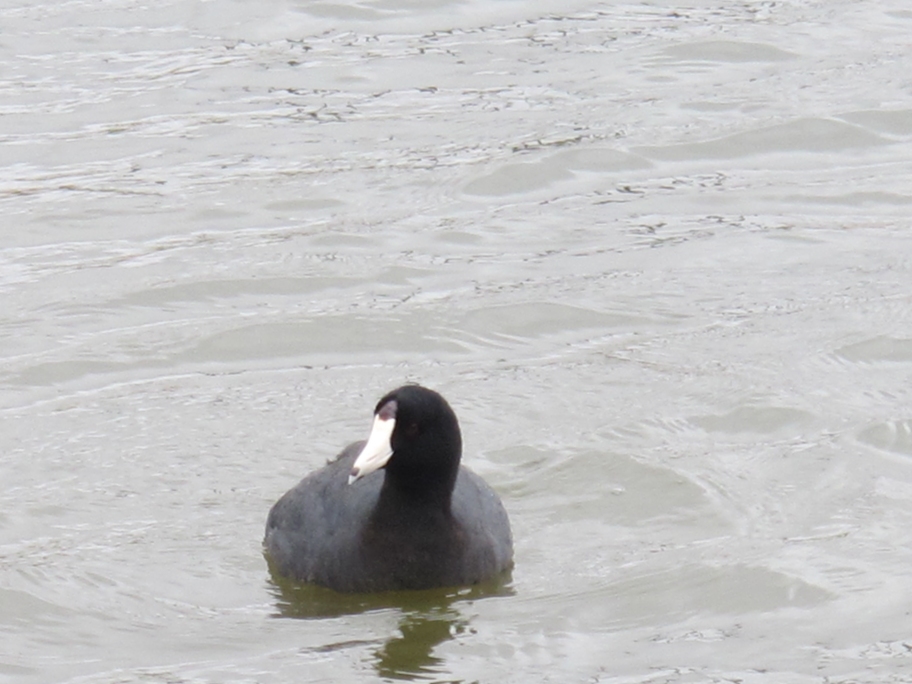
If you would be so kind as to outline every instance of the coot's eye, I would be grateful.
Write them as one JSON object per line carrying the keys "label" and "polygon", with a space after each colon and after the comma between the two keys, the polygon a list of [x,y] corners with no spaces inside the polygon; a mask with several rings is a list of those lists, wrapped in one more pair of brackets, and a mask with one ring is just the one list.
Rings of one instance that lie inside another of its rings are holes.
{"label": "coot's eye", "polygon": [[405,432],[406,436],[411,437],[416,437],[419,433],[419,427],[417,423],[411,421],[406,428]]}

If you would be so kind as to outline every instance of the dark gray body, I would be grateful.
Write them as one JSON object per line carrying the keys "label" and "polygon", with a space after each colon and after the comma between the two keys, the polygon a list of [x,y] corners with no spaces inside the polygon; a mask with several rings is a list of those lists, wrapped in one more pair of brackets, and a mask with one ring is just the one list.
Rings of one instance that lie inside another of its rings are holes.
{"label": "dark gray body", "polygon": [[512,566],[512,539],[508,517],[496,493],[477,475],[463,467],[459,468],[449,514],[425,505],[403,506],[401,500],[392,506],[378,506],[385,473],[381,469],[350,485],[347,478],[364,441],[348,446],[336,459],[304,479],[273,506],[267,521],[264,548],[274,571],[283,576],[345,592],[367,592],[467,585],[494,578]]}

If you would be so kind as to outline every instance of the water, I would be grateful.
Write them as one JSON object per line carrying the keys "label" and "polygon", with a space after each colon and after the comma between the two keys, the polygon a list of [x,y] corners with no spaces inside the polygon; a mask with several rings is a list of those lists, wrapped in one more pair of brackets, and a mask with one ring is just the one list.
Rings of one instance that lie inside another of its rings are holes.
{"label": "water", "polygon": [[[911,165],[912,117],[908,46],[912,14],[902,2],[483,3],[177,2],[18,2],[1,9],[0,202],[4,219],[0,257],[0,679],[13,682],[504,681],[827,683],[905,681],[910,670],[912,479]],[[374,597],[344,597],[272,581],[259,551],[265,515],[277,496],[367,430],[376,398],[407,379],[441,389],[462,418],[467,462],[501,493],[513,521],[517,565],[507,586]]]}

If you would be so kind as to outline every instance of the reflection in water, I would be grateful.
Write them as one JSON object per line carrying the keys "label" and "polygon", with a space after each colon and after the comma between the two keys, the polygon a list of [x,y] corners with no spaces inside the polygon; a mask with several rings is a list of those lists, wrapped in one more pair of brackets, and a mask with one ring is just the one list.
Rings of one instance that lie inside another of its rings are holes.
{"label": "reflection in water", "polygon": [[[443,660],[433,654],[435,647],[468,631],[469,622],[458,609],[458,603],[484,598],[513,595],[509,573],[494,582],[463,588],[451,588],[416,591],[388,592],[377,594],[343,594],[321,587],[297,583],[273,573],[271,577],[271,589],[276,599],[277,617],[304,619],[332,618],[378,610],[396,610],[400,612],[398,633],[384,640],[374,654],[374,666],[379,676],[402,680],[431,679],[443,671]],[[324,646],[319,650],[334,650],[364,645],[364,641],[347,641]]]}
{"label": "reflection in water", "polygon": [[410,680],[418,678],[426,678],[440,672],[443,661],[432,654],[434,647],[464,631],[468,622],[455,610],[447,608],[439,611],[423,612],[417,611],[408,613],[403,616],[399,625],[400,636],[390,639],[377,651],[375,664],[378,674],[385,677]]}

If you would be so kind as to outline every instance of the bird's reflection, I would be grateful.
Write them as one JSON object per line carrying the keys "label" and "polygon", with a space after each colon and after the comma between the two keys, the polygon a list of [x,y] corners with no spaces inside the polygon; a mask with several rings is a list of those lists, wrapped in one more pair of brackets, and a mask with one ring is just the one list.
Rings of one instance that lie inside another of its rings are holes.
{"label": "bird's reflection", "polygon": [[[271,580],[271,589],[276,599],[277,617],[317,620],[355,615],[376,610],[396,610],[399,615],[398,632],[378,642],[373,655],[373,665],[378,675],[384,678],[406,680],[439,680],[445,673],[443,660],[433,654],[436,647],[470,630],[469,620],[459,611],[459,604],[485,598],[513,595],[509,573],[493,582],[465,588],[418,591],[388,592],[377,594],[342,594],[320,587],[299,584],[273,574]],[[330,651],[365,645],[365,641],[347,641],[343,643],[323,645],[319,650]]]}
{"label": "bird's reflection", "polygon": [[443,660],[433,654],[434,648],[465,630],[468,622],[455,610],[447,608],[439,611],[405,613],[400,619],[399,628],[400,635],[389,638],[375,653],[374,664],[379,675],[388,678],[408,680],[421,679],[430,679],[441,674],[443,669]]}

